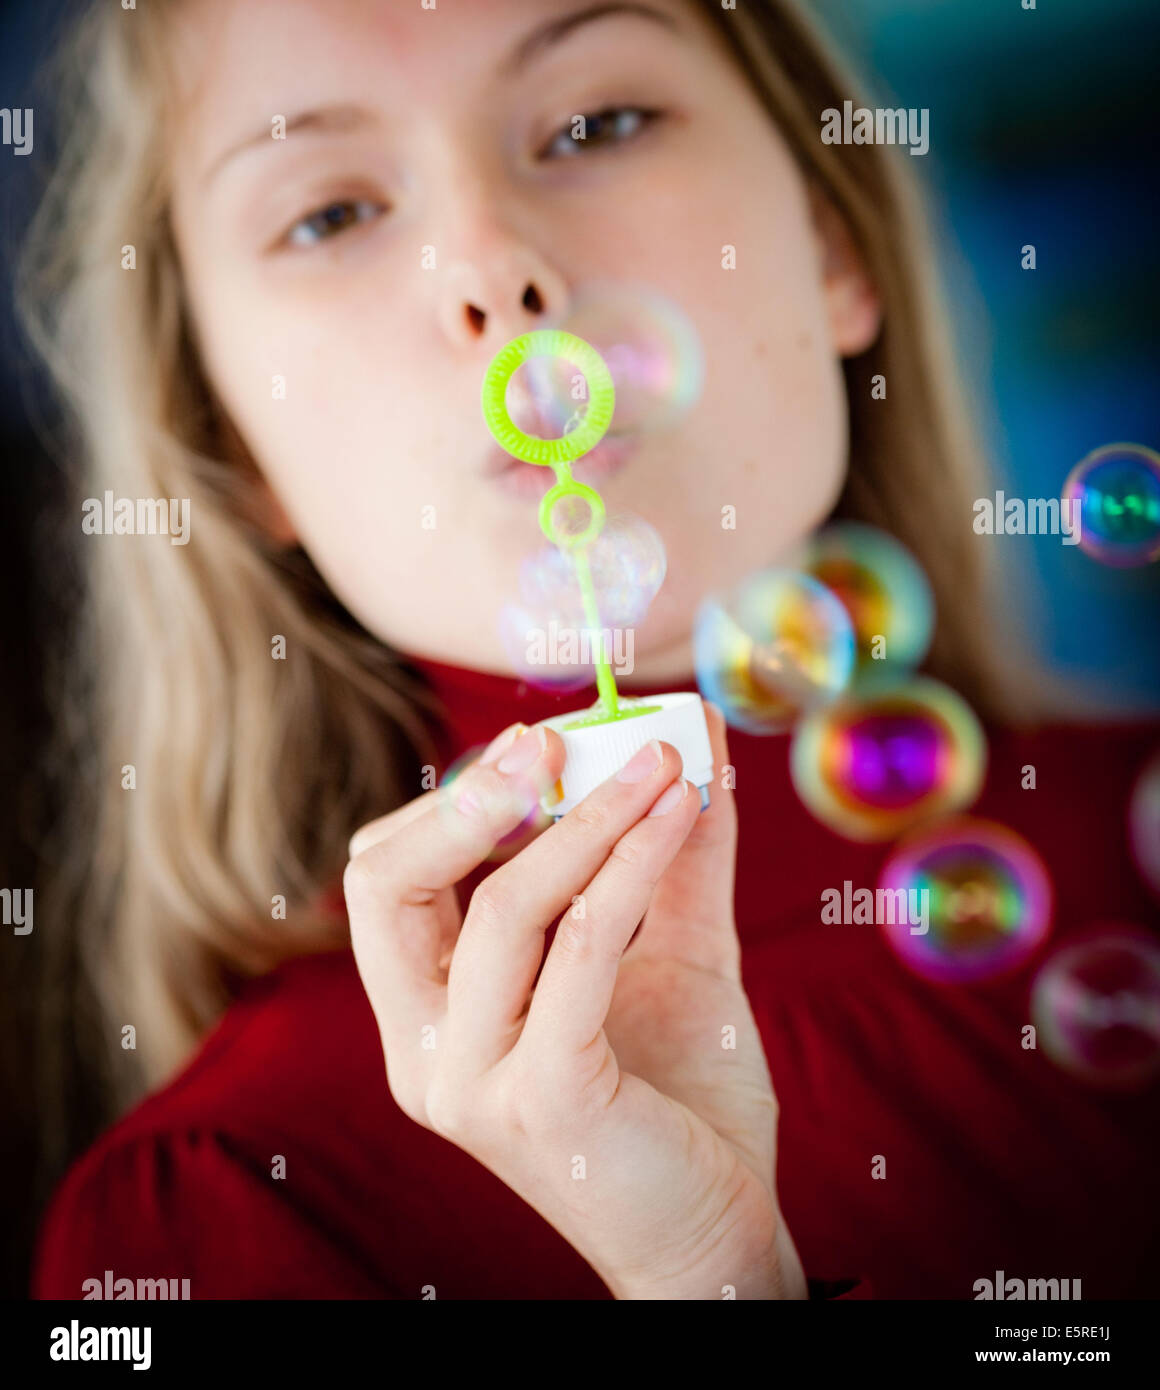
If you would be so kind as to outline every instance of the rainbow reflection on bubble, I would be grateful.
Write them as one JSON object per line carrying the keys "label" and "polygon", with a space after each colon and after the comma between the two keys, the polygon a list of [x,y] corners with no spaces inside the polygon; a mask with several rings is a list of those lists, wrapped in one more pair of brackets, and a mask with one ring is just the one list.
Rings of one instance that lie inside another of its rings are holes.
{"label": "rainbow reflection on bubble", "polygon": [[1134,858],[1141,875],[1153,893],[1160,897],[1160,750],[1157,750],[1144,767],[1137,779],[1130,798],[1128,818],[1130,843]]}
{"label": "rainbow reflection on bubble", "polygon": [[1108,924],[1089,929],[1082,938],[1056,951],[1039,971],[1031,989],[1030,1014],[1040,1047],[1056,1064],[1076,1078],[1100,1086],[1129,1089],[1145,1085],[1160,1075],[1160,949],[1154,936],[1137,927]]}
{"label": "rainbow reflection on bubble", "polygon": [[730,725],[753,734],[770,734],[785,730],[804,712],[831,701],[845,689],[853,669],[854,639],[849,617],[839,600],[814,578],[794,571],[773,569],[753,575],[724,600],[709,599],[701,605],[694,624],[694,660],[701,695],[719,705]]}
{"label": "rainbow reflection on bubble", "polygon": [[[704,378],[704,360],[698,334],[685,313],[677,305],[649,287],[627,283],[595,282],[578,291],[566,317],[550,325],[583,338],[601,354],[611,373],[617,395],[609,436],[655,431],[673,424],[699,400]],[[533,430],[519,420],[520,399],[508,403],[519,426],[544,437],[561,434],[577,410],[584,411],[584,388],[575,367],[560,359],[538,358],[522,366],[511,384],[531,400],[538,427]]]}
{"label": "rainbow reflection on bubble", "polygon": [[856,645],[856,665],[851,688],[857,691],[897,681],[921,662],[930,646],[933,624],[933,600],[927,579],[909,551],[889,534],[860,522],[840,522],[825,528],[807,544],[802,568],[834,592],[846,607],[852,621]]}
{"label": "rainbow reflection on bubble", "polygon": [[1063,484],[1062,500],[1078,502],[1080,514],[1080,548],[1099,562],[1114,567],[1140,566],[1160,558],[1160,454],[1137,444],[1116,444],[1095,450],[1074,467]]}
{"label": "rainbow reflection on bubble", "polygon": [[[1025,839],[1003,825],[968,817],[960,817],[913,833],[895,847],[880,874],[879,889],[906,899],[895,898],[894,922],[879,922],[887,943],[907,967],[926,978],[948,983],[963,983],[998,975],[1025,962],[1045,940],[1051,928],[1052,898],[1050,879],[1040,858]],[[912,929],[925,918],[926,932]]]}
{"label": "rainbow reflection on bubble", "polygon": [[[547,788],[536,785],[531,778],[517,774],[508,778],[508,784],[522,805],[527,805],[527,812],[520,823],[498,841],[496,847],[486,857],[488,862],[502,861],[509,857],[515,847],[548,824],[550,820],[540,807],[540,797]],[[485,751],[487,745],[480,744],[472,747],[463,753],[446,768],[438,784],[441,791],[452,787],[467,769],[472,766]],[[454,824],[453,799],[444,795],[440,801],[441,813],[447,827]]]}
{"label": "rainbow reflection on bubble", "polygon": [[974,713],[954,691],[930,678],[915,678],[890,690],[857,698],[848,698],[804,718],[795,730],[790,751],[791,775],[799,797],[813,815],[836,832],[856,841],[890,840],[922,820],[963,810],[971,804],[980,790],[986,757],[985,737]]}

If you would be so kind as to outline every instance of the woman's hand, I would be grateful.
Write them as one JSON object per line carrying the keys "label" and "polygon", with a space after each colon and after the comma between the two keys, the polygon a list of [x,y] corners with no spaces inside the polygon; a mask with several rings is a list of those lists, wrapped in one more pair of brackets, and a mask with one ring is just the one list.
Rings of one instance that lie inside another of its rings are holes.
{"label": "woman's hand", "polygon": [[[557,735],[541,727],[500,737],[457,782],[365,827],[353,838],[345,885],[355,957],[379,1025],[392,1095],[407,1115],[471,1153],[546,1218],[593,1266],[618,1298],[719,1298],[730,1285],[739,1297],[806,1297],[806,1285],[774,1189],[776,1106],[763,1049],[741,982],[732,904],[736,819],[731,794],[715,791],[710,809],[698,816],[699,794],[681,779],[676,750],[655,742],[569,814],[481,883],[461,924],[454,889],[526,815],[532,798],[558,778],[565,754]],[[706,706],[717,768],[727,761],[723,719]],[[561,919],[545,959],[544,934]]]}

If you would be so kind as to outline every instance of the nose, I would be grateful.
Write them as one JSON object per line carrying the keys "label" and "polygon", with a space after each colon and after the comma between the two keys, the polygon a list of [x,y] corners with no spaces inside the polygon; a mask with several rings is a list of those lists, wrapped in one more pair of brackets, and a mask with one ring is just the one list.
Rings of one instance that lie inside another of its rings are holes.
{"label": "nose", "polygon": [[483,348],[494,351],[512,338],[558,319],[565,311],[568,292],[562,276],[537,251],[511,236],[496,236],[482,242],[469,257],[453,261],[441,275],[438,315],[442,330],[456,350]]}

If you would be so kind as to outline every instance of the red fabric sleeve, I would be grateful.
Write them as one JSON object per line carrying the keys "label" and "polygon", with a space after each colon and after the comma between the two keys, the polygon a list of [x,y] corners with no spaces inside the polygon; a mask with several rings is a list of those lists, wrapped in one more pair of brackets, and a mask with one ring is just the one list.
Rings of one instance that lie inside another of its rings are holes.
{"label": "red fabric sleeve", "polygon": [[239,1152],[226,1135],[199,1131],[140,1136],[94,1151],[60,1187],[42,1227],[31,1291],[36,1299],[82,1299],[84,1279],[110,1277],[190,1279],[190,1299],[382,1298],[399,1296],[297,1210],[287,1184]]}

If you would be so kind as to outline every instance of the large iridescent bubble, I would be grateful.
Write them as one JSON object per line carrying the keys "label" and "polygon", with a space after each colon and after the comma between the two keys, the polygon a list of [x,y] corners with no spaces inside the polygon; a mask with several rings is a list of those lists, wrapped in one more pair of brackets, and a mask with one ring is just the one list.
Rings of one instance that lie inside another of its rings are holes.
{"label": "large iridescent bubble", "polygon": [[663,542],[655,529],[642,519],[626,512],[608,518],[597,538],[583,549],[591,575],[601,627],[591,628],[571,555],[546,542],[523,561],[520,571],[518,599],[504,607],[500,617],[500,635],[509,660],[519,676],[536,688],[569,694],[590,685],[594,677],[594,654],[605,647],[614,666],[624,673],[629,659],[635,660],[635,632],[665,579],[667,562]]}
{"label": "large iridescent bubble", "polygon": [[802,568],[840,597],[852,620],[856,645],[856,668],[851,687],[857,692],[897,681],[923,661],[930,644],[933,624],[933,598],[925,575],[907,548],[885,532],[858,522],[840,522],[828,527],[811,539],[804,552]]}
{"label": "large iridescent bubble", "polygon": [[1038,973],[1031,991],[1030,1013],[1039,1045],[1054,1062],[1073,1076],[1096,1086],[1131,1089],[1146,1085],[1160,1076],[1160,948],[1155,935],[1136,927],[1107,924],[1092,928],[1053,954]]}
{"label": "large iridescent bubble", "polygon": [[[649,432],[668,427],[683,416],[699,398],[704,378],[704,359],[697,332],[682,308],[654,289],[634,283],[594,282],[580,289],[566,315],[551,325],[583,338],[601,354],[612,375],[617,399],[609,436]],[[520,427],[545,437],[561,434],[577,410],[583,411],[583,383],[572,365],[559,359],[538,358],[522,367],[509,388],[509,408]],[[533,430],[519,420],[519,408],[537,424]]]}
{"label": "large iridescent bubble", "polygon": [[1025,839],[1000,824],[968,817],[960,817],[914,832],[895,847],[880,874],[879,891],[892,896],[883,902],[895,905],[888,921],[878,917],[886,940],[907,967],[929,979],[958,984],[990,977],[1014,968],[1026,961],[1045,940],[1051,928],[1052,898],[1050,880],[1041,859]]}
{"label": "large iridescent bubble", "polygon": [[1128,814],[1130,845],[1139,871],[1153,893],[1160,897],[1160,748],[1145,765],[1137,779],[1131,795]]}
{"label": "large iridescent bubble", "polygon": [[855,637],[845,608],[832,593],[812,577],[791,570],[771,569],[752,576],[727,597],[707,600],[698,611],[694,627],[694,656],[699,687],[703,696],[719,705],[730,725],[750,733],[769,734],[786,730],[802,713],[831,701],[846,688],[853,666]]}
{"label": "large iridescent bubble", "polygon": [[803,804],[823,823],[848,838],[860,841],[888,840],[927,819],[967,809],[980,791],[986,757],[985,739],[977,718],[960,696],[942,684],[929,678],[916,678],[890,690],[842,701],[805,717],[795,730],[790,752],[791,776]]}
{"label": "large iridescent bubble", "polygon": [[1078,503],[1080,516],[1080,548],[1100,562],[1117,568],[1143,565],[1160,558],[1160,454],[1137,444],[1115,444],[1094,451],[1077,464],[1066,479],[1062,493],[1063,501]]}

